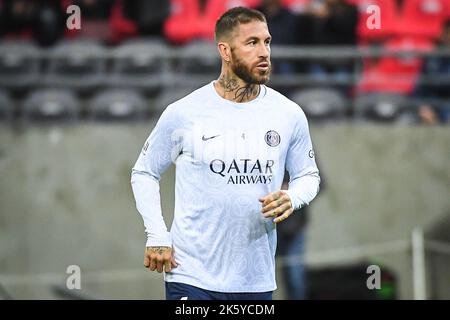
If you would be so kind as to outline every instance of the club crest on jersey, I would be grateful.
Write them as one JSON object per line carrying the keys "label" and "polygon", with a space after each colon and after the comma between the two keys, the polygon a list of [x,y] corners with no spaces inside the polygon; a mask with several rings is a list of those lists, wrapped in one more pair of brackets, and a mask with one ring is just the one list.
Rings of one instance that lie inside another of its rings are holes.
{"label": "club crest on jersey", "polygon": [[279,134],[275,131],[273,130],[269,130],[265,135],[265,141],[269,146],[274,147],[278,145],[279,145],[281,139]]}

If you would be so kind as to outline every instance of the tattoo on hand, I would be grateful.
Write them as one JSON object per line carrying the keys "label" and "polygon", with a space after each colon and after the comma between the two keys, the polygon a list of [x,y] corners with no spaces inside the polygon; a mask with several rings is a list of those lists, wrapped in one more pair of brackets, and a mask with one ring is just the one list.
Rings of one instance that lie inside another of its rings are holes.
{"label": "tattoo on hand", "polygon": [[170,249],[170,247],[160,246],[156,246],[158,247],[150,247],[150,250],[156,253],[161,254],[168,249]]}

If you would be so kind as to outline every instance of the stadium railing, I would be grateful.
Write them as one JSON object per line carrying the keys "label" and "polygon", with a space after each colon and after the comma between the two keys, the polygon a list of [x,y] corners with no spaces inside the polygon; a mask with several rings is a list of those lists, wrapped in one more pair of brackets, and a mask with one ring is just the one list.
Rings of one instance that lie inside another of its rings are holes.
{"label": "stadium railing", "polygon": [[[216,47],[210,43],[196,43],[183,47],[171,47],[161,42],[145,39],[127,42],[116,47],[109,48],[81,42],[62,43],[50,49],[36,47],[28,43],[16,42],[0,42],[0,88],[9,91],[20,100],[36,88],[63,88],[74,91],[89,100],[99,90],[110,88],[122,88],[142,90],[151,99],[158,103],[171,103],[168,93],[178,91],[183,92],[207,83],[216,78],[220,69],[220,62]],[[298,71],[280,74],[274,73],[270,82],[271,86],[284,89],[295,97],[305,90],[315,89],[329,90],[325,96],[335,99],[322,101],[322,108],[328,111],[323,114],[332,118],[344,115],[350,118],[357,118],[364,115],[367,108],[377,110],[375,102],[388,96],[375,94],[371,101],[354,99],[370,93],[349,94],[359,82],[363,74],[364,59],[393,56],[403,58],[441,56],[450,56],[450,48],[442,48],[430,51],[418,50],[390,50],[383,48],[363,47],[311,47],[277,46],[273,45],[272,50],[272,57],[275,66],[279,61],[311,64],[350,62],[350,72],[337,77],[333,72],[319,76],[313,73]],[[397,114],[398,109],[406,109],[412,111],[425,100],[409,95],[402,95],[401,99],[391,97],[387,99],[395,110],[378,116],[392,117]],[[437,86],[450,85],[450,76],[427,76],[421,75],[416,83]],[[442,103],[448,101],[437,98],[425,99],[430,103]],[[152,110],[158,114],[166,106],[158,106]],[[314,109],[310,113],[314,117]],[[401,105],[395,104],[401,100]]]}

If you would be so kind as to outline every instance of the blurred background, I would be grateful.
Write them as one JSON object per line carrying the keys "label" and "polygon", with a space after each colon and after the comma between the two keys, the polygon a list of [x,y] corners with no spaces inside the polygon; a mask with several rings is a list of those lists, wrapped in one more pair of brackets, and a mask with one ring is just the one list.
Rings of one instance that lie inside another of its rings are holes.
{"label": "blurred background", "polygon": [[[135,206],[130,184],[130,173],[144,142],[164,108],[173,101],[218,77],[221,64],[213,40],[213,27],[218,17],[229,8],[241,5],[259,9],[266,14],[273,39],[272,47],[273,75],[269,84],[299,104],[307,114],[324,187],[296,229],[279,232],[291,249],[278,251],[276,299],[296,299],[291,287],[303,286],[305,299],[450,299],[450,0],[51,0],[0,0],[0,299],[164,299],[162,275],[147,271],[142,265],[145,240],[143,224]],[[161,181],[162,207],[168,227],[172,220],[174,204],[174,169],[173,165]],[[81,288],[70,290],[67,286],[71,264],[81,269]],[[374,283],[370,266],[379,266],[381,280],[378,288],[368,289],[368,282]],[[300,268],[302,276],[290,279],[289,271]]]}

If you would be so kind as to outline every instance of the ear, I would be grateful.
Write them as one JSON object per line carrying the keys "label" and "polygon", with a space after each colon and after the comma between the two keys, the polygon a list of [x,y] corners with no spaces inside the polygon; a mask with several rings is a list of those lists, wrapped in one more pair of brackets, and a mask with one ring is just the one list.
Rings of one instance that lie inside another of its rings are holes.
{"label": "ear", "polygon": [[231,62],[231,49],[230,45],[226,42],[220,42],[217,44],[219,53],[222,59],[223,60],[227,63]]}

